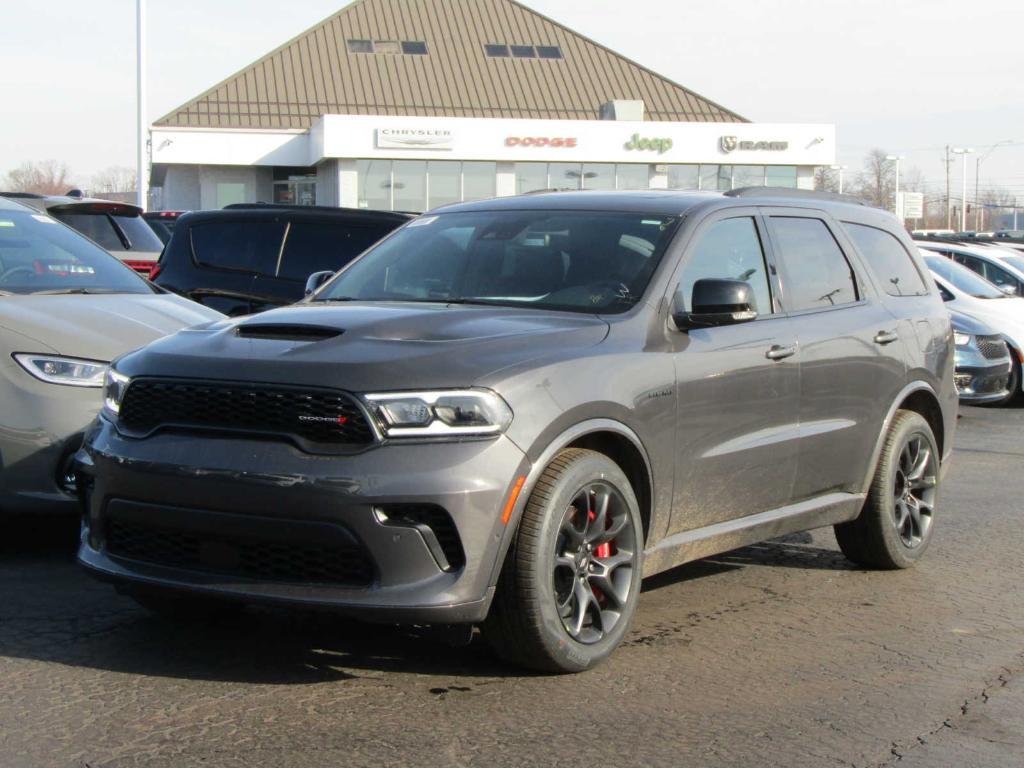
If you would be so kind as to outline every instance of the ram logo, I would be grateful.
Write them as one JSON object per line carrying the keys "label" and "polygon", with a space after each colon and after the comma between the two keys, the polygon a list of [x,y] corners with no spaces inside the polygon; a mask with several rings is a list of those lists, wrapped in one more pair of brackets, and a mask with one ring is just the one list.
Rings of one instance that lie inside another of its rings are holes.
{"label": "ram logo", "polygon": [[737,136],[720,136],[720,148],[725,153],[729,153],[733,151],[737,148],[739,142]]}

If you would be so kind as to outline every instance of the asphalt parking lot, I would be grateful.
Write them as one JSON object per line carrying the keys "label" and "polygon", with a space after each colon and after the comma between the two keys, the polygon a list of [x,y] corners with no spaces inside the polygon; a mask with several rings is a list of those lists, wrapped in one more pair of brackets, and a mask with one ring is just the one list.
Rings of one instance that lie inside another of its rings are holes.
{"label": "asphalt parking lot", "polygon": [[537,765],[879,766],[1018,766],[1024,754],[1024,545],[1024,444],[1024,410],[964,409],[931,552],[917,569],[896,574],[859,571],[840,555],[830,530],[792,536],[677,569],[646,581],[637,620],[626,644],[603,666],[586,674],[562,677],[526,675],[494,662],[481,642],[456,650],[402,629],[356,625],[332,617],[263,611],[213,626],[168,626],[80,572],[73,563],[74,529],[52,521],[5,536],[0,551],[0,764],[6,768],[69,766],[227,766]]}

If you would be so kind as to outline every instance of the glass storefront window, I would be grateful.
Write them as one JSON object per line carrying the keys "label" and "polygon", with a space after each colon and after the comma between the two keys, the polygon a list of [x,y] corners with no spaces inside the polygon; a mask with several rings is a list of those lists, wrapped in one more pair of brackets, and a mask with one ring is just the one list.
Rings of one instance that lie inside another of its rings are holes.
{"label": "glass storefront window", "polygon": [[391,193],[391,160],[358,160],[357,164],[358,184],[358,207],[383,210],[392,210]]}
{"label": "glass storefront window", "polygon": [[699,189],[705,191],[718,191],[718,183],[719,165],[701,165],[700,170]]}
{"label": "glass storefront window", "polygon": [[582,167],[582,185],[584,189],[597,190],[615,190],[615,168],[614,164],[585,163]]}
{"label": "glass storefront window", "polygon": [[617,164],[616,169],[617,190],[646,190],[650,188],[649,164]]}
{"label": "glass storefront window", "polygon": [[461,201],[462,197],[461,182],[461,164],[457,161],[431,161],[427,163],[428,191],[429,197],[427,209],[432,209],[439,206]]}
{"label": "glass storefront window", "polygon": [[670,165],[668,169],[668,185],[669,189],[687,190],[696,190],[700,188],[699,166],[695,165]]}
{"label": "glass storefront window", "polygon": [[462,191],[464,201],[470,201],[491,198],[496,195],[496,162],[462,162]]}
{"label": "glass storefront window", "polygon": [[575,163],[550,163],[548,167],[549,188],[557,189],[580,190],[582,178],[581,180],[582,169],[581,164]]}
{"label": "glass storefront window", "polygon": [[548,188],[547,173],[547,163],[515,163],[516,187],[516,195]]}
{"label": "glass storefront window", "polygon": [[427,209],[426,193],[427,189],[427,180],[426,176],[427,162],[418,160],[395,160],[393,164],[393,210],[419,212]]}
{"label": "glass storefront window", "polygon": [[766,186],[797,188],[797,170],[796,166],[768,166],[766,170]]}
{"label": "glass storefront window", "polygon": [[764,166],[735,166],[733,172],[733,188],[739,188],[757,186],[764,186],[765,182],[765,170]]}
{"label": "glass storefront window", "polygon": [[717,189],[720,191],[727,191],[733,188],[732,179],[733,166],[719,166],[719,169],[717,183]]}
{"label": "glass storefront window", "polygon": [[230,204],[242,203],[246,202],[246,185],[242,183],[218,182],[216,185],[216,201],[217,207],[222,208]]}

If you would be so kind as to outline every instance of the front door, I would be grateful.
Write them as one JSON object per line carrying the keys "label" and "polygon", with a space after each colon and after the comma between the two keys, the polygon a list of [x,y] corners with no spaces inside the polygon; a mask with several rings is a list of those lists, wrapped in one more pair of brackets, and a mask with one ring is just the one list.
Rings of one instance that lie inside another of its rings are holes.
{"label": "front door", "polygon": [[676,482],[669,533],[677,533],[784,506],[790,500],[797,459],[799,376],[799,353],[789,319],[777,311],[774,301],[774,268],[765,251],[763,226],[754,210],[735,209],[710,216],[698,229],[680,263],[676,281],[686,302],[690,300],[695,281],[706,278],[744,279],[753,287],[759,318],[750,322],[674,333],[677,398]]}

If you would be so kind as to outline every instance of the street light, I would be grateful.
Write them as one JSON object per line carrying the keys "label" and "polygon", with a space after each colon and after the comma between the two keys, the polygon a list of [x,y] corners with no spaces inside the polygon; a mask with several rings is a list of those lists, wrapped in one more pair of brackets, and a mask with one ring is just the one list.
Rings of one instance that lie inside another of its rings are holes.
{"label": "street light", "polygon": [[843,190],[843,181],[844,171],[848,169],[848,166],[844,165],[831,165],[829,170],[837,171],[839,172],[838,189],[839,194],[842,194]]}
{"label": "street light", "polygon": [[895,162],[895,184],[894,207],[894,214],[902,220],[902,213],[899,204],[899,197],[900,193],[899,189],[900,175],[900,161],[905,159],[905,156],[897,155],[887,155],[885,160]]}
{"label": "street light", "polygon": [[967,183],[967,155],[975,152],[973,148],[963,148],[955,147],[950,150],[953,154],[959,154],[963,156],[962,201],[961,205],[960,226],[960,232],[966,231],[966,211],[967,205],[966,201]]}
{"label": "street light", "polygon": [[981,165],[998,147],[1014,143],[1014,141],[1009,139],[998,142],[990,147],[988,151],[982,155],[976,157],[975,213],[975,227],[976,231],[981,231],[983,224],[981,217],[982,211],[980,203],[980,169]]}

